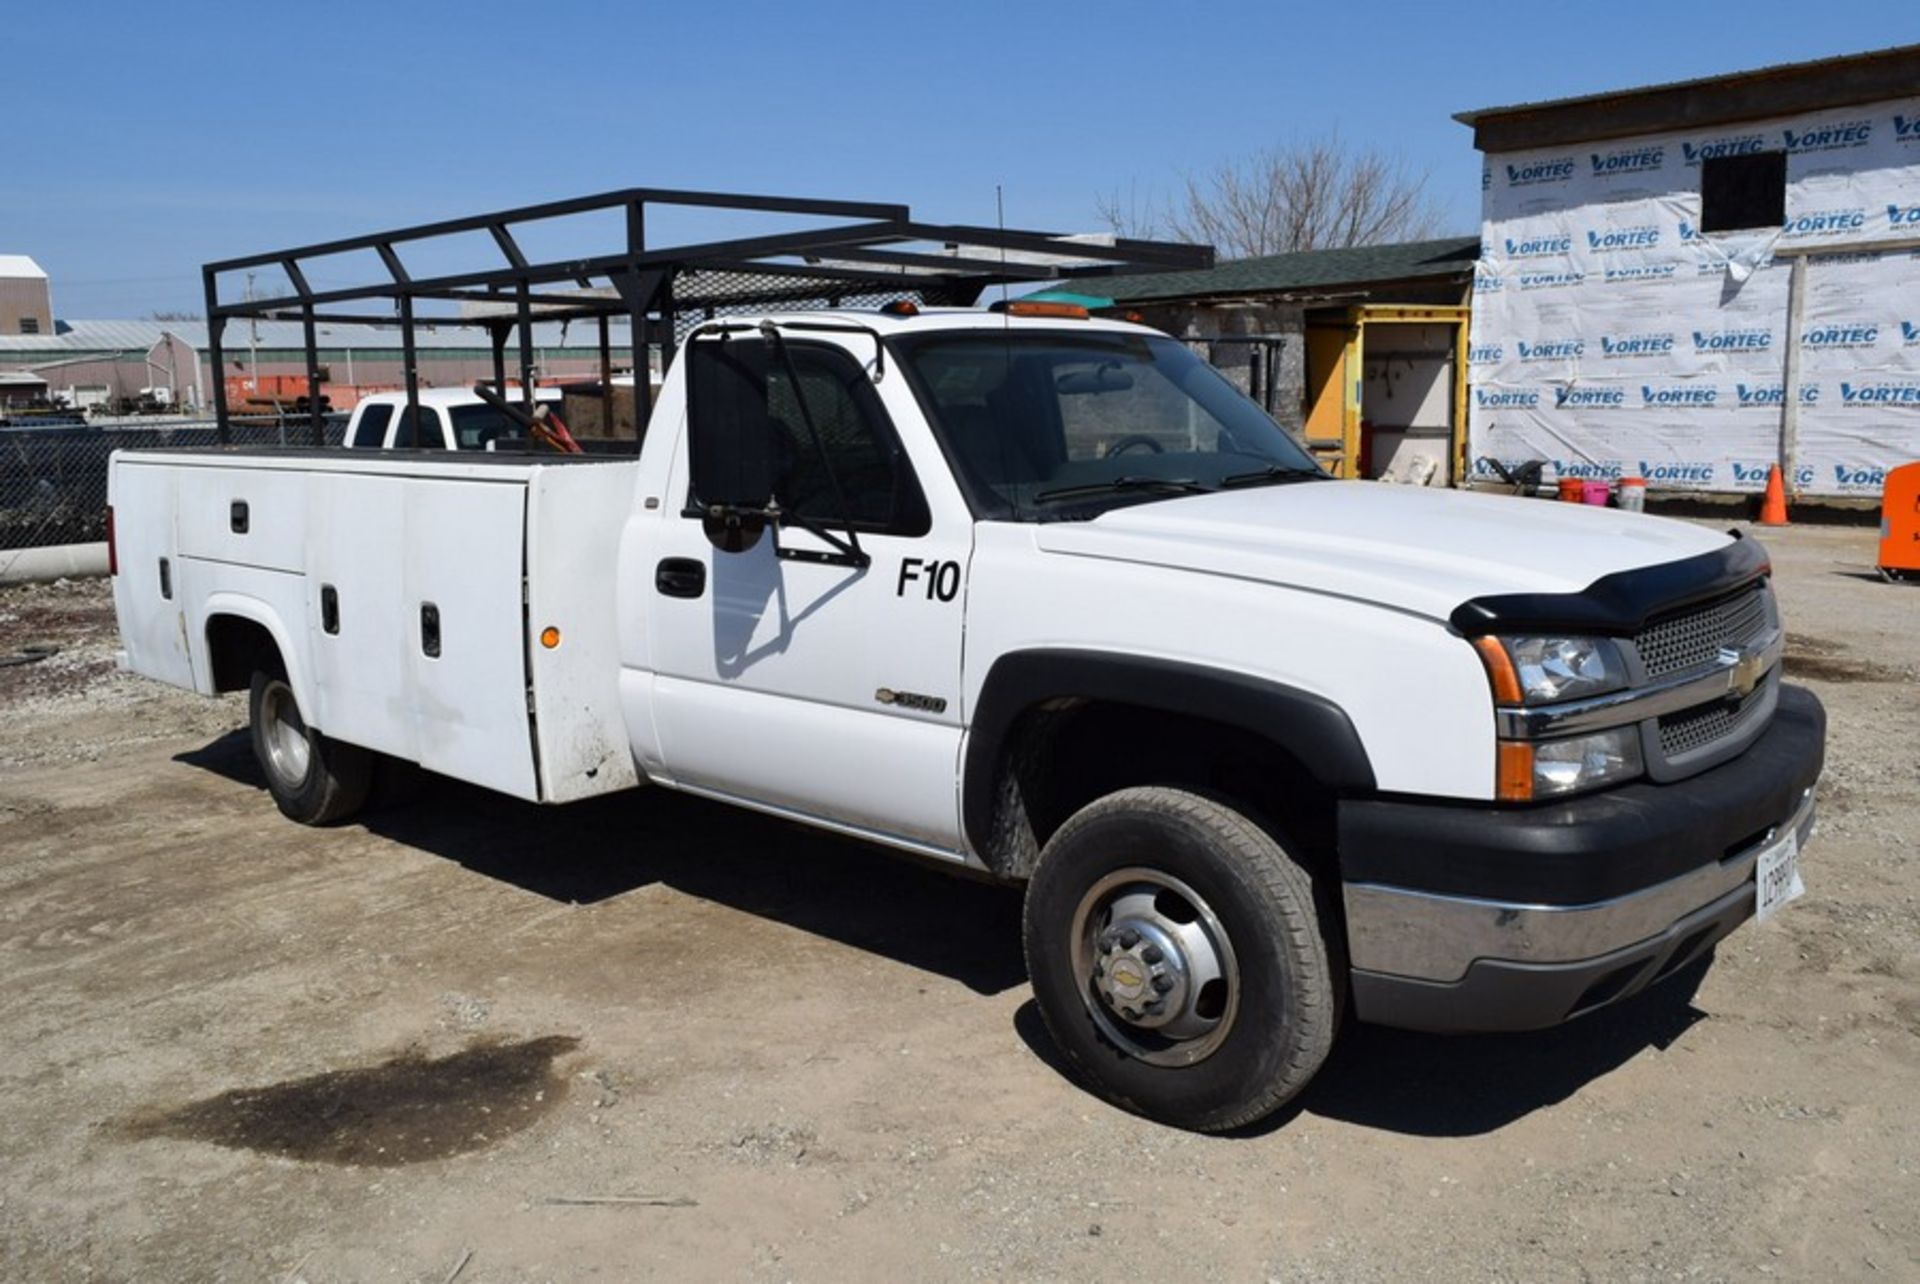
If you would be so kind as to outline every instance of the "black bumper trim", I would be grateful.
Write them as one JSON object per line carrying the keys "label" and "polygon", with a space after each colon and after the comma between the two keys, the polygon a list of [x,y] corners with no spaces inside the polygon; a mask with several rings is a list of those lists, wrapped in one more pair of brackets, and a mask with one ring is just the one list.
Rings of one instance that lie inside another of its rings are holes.
{"label": "black bumper trim", "polygon": [[1483,1033],[1545,1029],[1631,996],[1688,965],[1736,929],[1754,913],[1755,890],[1750,880],[1678,921],[1657,936],[1604,955],[1568,963],[1530,964],[1491,960],[1478,960],[1458,982],[1442,983],[1356,970],[1351,975],[1355,1017],[1364,1022],[1433,1033]]}
{"label": "black bumper trim", "polygon": [[1565,802],[1521,808],[1376,799],[1342,801],[1339,812],[1339,854],[1344,881],[1524,904],[1572,906],[1610,900],[1668,880],[1728,855],[1794,814],[1805,791],[1817,782],[1824,760],[1825,712],[1817,697],[1803,688],[1781,684],[1777,709],[1767,730],[1740,755],[1699,775],[1668,784],[1641,782]]}

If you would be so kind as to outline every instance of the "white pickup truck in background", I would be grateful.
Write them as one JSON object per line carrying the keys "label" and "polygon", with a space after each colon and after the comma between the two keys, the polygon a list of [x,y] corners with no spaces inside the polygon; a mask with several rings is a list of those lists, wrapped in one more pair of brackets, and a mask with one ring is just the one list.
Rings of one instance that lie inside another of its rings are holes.
{"label": "white pickup truck in background", "polygon": [[1017,303],[1002,312],[902,308],[720,318],[693,327],[670,367],[637,457],[345,450],[118,451],[110,469],[116,606],[130,669],[203,693],[250,690],[253,742],[273,797],[292,819],[321,824],[353,816],[382,755],[543,804],[658,784],[770,812],[1025,885],[1027,962],[1041,1013],[1071,1062],[1112,1102],[1188,1128],[1231,1129],[1275,1111],[1312,1080],[1345,1017],[1435,1031],[1548,1027],[1643,989],[1794,895],[1825,741],[1821,705],[1779,678],[1783,632],[1760,547],[1692,525],[1601,509],[1328,479],[1290,436],[1180,342],[1143,327]]}
{"label": "white pickup truck in background", "polygon": [[[409,449],[488,450],[497,439],[521,436],[525,431],[512,417],[468,388],[430,388],[417,391],[417,420],[404,392],[376,393],[362,398],[354,407],[343,435],[343,445],[356,449]],[[559,410],[564,395],[559,387],[535,388],[534,402]],[[509,387],[506,397],[515,404],[524,403],[519,390]]]}

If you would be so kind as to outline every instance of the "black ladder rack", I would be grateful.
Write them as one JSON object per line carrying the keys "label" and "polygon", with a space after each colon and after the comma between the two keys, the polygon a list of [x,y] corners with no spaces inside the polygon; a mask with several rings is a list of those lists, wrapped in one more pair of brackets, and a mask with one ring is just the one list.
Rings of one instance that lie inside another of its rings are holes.
{"label": "black ladder rack", "polygon": [[[650,409],[649,348],[661,347],[663,369],[672,356],[677,324],[758,308],[827,307],[911,296],[928,305],[967,305],[992,285],[1212,267],[1213,248],[1115,237],[1069,238],[1050,233],[916,222],[905,205],[641,188],[631,188],[209,263],[202,268],[219,439],[229,440],[223,336],[226,321],[247,318],[302,322],[314,444],[324,440],[316,327],[321,322],[400,327],[407,402],[418,416],[416,325],[481,327],[491,335],[495,388],[505,390],[507,341],[518,329],[521,388],[533,387],[533,323],[593,319],[598,323],[602,390],[611,388],[609,320],[626,319],[634,365],[636,435],[643,431]],[[813,224],[788,231],[739,239],[650,247],[646,236],[649,207],[672,206],[786,216]],[[530,261],[514,232],[526,225],[608,210],[624,212],[623,246],[613,253],[547,262]],[[417,278],[408,271],[401,250],[472,233],[490,235],[502,263],[483,270]],[[316,259],[371,250],[384,270],[363,284],[313,288],[306,273]],[[294,293],[271,298],[221,299],[221,275],[257,268],[283,271]],[[416,316],[421,300],[481,306],[477,316]]]}

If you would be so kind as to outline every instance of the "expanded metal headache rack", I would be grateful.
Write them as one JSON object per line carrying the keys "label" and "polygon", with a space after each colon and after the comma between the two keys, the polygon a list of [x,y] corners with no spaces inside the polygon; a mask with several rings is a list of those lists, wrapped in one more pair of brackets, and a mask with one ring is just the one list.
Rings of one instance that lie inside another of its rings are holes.
{"label": "expanded metal headache rack", "polygon": [[[602,394],[611,397],[610,319],[625,319],[633,355],[636,439],[644,430],[651,404],[648,351],[657,345],[664,369],[680,332],[713,316],[756,310],[870,306],[905,297],[927,305],[970,305],[988,286],[1150,271],[1203,269],[1213,265],[1213,248],[1112,237],[1068,237],[1042,232],[916,222],[905,205],[633,188],[214,262],[203,267],[216,414],[222,443],[229,439],[222,331],[229,320],[254,318],[302,322],[313,441],[324,440],[317,327],[324,322],[400,327],[407,404],[418,414],[417,326],[471,326],[490,333],[495,390],[506,389],[508,344],[517,329],[520,388],[534,386],[534,324],[592,319],[598,324]],[[649,247],[648,210],[665,206],[806,220],[811,225],[752,237]],[[610,254],[534,262],[522,248],[530,226],[593,214],[617,219],[622,248]],[[422,277],[410,272],[401,252],[446,247],[477,234],[490,238],[500,263],[481,269]],[[222,299],[220,278],[261,269],[283,272],[291,292],[278,297]],[[458,303],[466,311],[454,316],[416,314],[421,302]],[[371,277],[362,284],[332,285],[342,270]],[[377,257],[378,275],[368,273],[367,252]],[[328,280],[314,273],[323,260]]]}

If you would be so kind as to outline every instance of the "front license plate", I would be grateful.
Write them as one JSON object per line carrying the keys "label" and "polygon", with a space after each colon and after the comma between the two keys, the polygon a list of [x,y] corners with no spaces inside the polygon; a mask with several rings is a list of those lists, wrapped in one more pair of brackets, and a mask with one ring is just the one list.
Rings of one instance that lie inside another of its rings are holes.
{"label": "front license plate", "polygon": [[1799,845],[1797,832],[1790,829],[1780,840],[1759,854],[1756,864],[1756,919],[1763,922],[1783,906],[1802,895],[1805,889],[1797,864]]}

